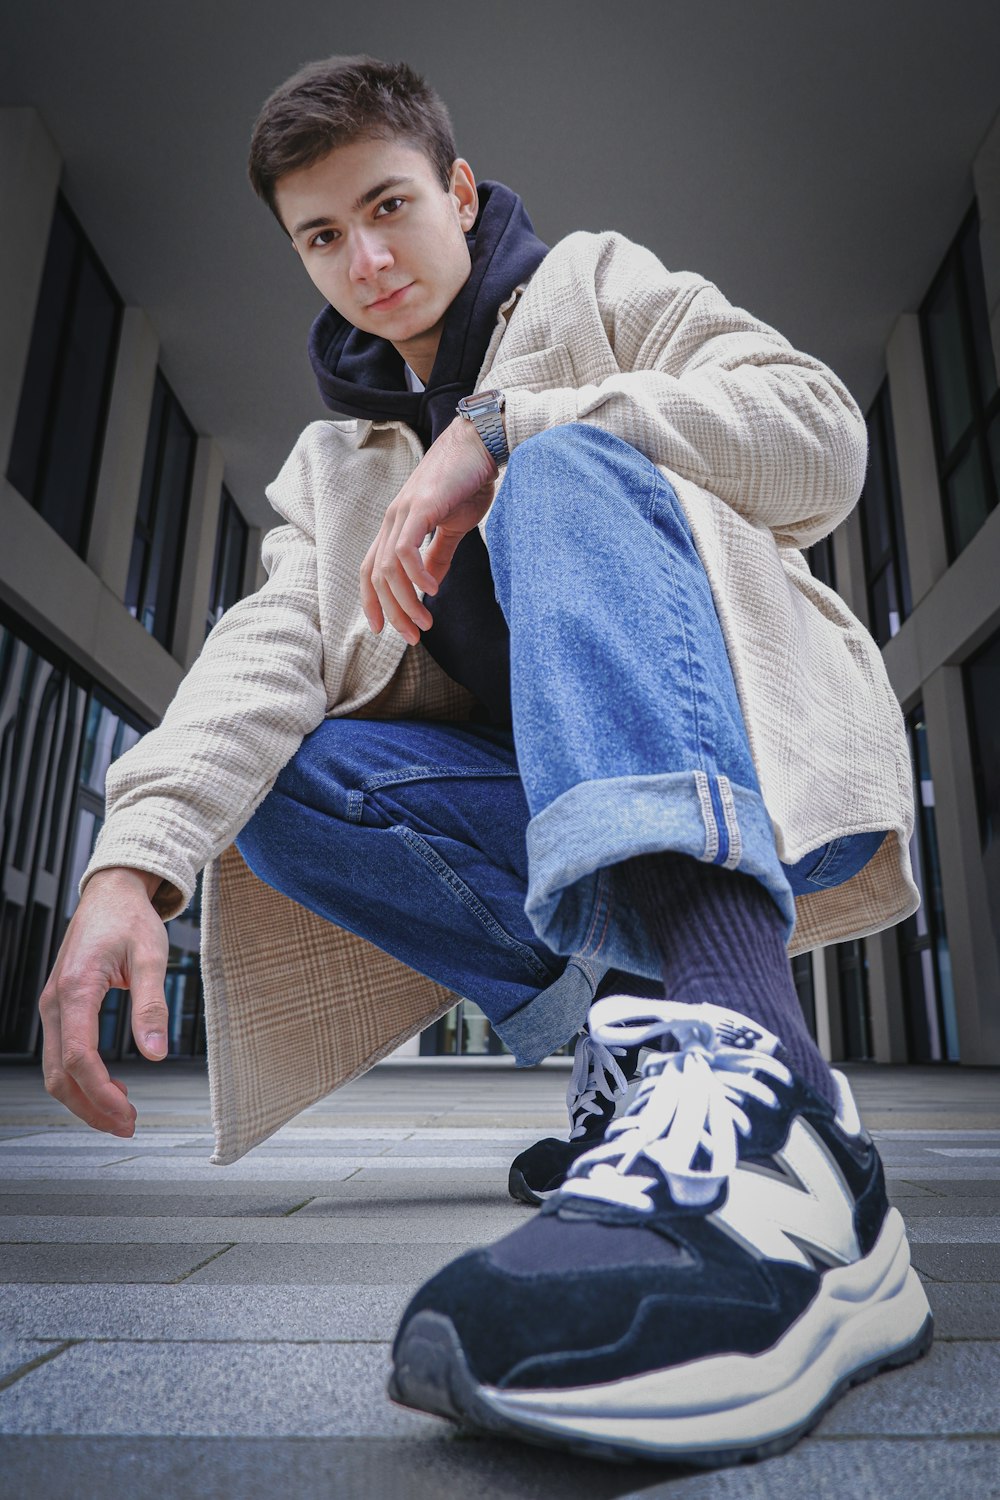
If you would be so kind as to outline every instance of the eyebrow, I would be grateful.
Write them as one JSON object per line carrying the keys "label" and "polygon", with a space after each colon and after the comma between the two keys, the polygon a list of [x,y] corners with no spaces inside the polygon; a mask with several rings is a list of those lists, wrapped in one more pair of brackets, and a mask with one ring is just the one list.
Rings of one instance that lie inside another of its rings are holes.
{"label": "eyebrow", "polygon": [[[412,183],[415,179],[409,176],[397,176],[385,179],[362,193],[353,205],[352,212],[359,212],[391,188]],[[297,235],[312,229],[324,226],[332,222],[328,215],[297,223],[293,230],[293,235]]]}

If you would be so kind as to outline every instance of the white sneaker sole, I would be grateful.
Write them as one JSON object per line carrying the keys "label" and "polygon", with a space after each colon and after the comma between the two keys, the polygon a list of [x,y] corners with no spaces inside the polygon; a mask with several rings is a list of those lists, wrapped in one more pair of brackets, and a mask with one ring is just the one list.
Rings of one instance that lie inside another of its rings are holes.
{"label": "white sneaker sole", "polygon": [[513,1433],[530,1441],[611,1458],[649,1458],[712,1466],[781,1453],[812,1428],[844,1389],[883,1370],[916,1359],[930,1346],[933,1325],[926,1295],[911,1265],[903,1221],[897,1210],[890,1208],[877,1243],[863,1260],[825,1273],[817,1297],[777,1344],[757,1355],[719,1355],[600,1385],[557,1389],[503,1389],[474,1382],[449,1319],[427,1312],[414,1319],[401,1344],[390,1392],[394,1399],[486,1430]]}

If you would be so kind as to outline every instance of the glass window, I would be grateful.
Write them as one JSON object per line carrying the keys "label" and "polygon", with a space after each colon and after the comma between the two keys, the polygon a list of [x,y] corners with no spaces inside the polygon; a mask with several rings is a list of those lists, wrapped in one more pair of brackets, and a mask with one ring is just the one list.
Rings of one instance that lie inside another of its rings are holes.
{"label": "glass window", "polygon": [[832,533],[806,550],[804,554],[814,577],[836,591],[836,572]]}
{"label": "glass window", "polygon": [[863,939],[855,939],[836,945],[839,1002],[842,1031],[844,1060],[853,1061],[869,1060],[872,1055],[870,1009],[867,958]]}
{"label": "glass window", "polygon": [[869,444],[869,464],[860,506],[864,560],[871,632],[879,645],[884,646],[896,633],[911,610],[910,584],[903,526],[893,424],[888,382],[884,381],[867,417]]}
{"label": "glass window", "polygon": [[211,593],[206,633],[218,622],[224,612],[242,596],[248,537],[248,527],[228,490],[223,488],[217,536]]}
{"label": "glass window", "polygon": [[995,425],[1000,414],[1000,390],[991,338],[980,249],[978,211],[974,204],[929,291],[921,312],[921,318],[939,472],[950,560],[962,551],[997,504],[1000,482]]}
{"label": "glass window", "polygon": [[[966,700],[968,706],[981,844],[984,857],[995,863],[1000,857],[1000,632],[970,658],[964,669]],[[1000,918],[1000,903],[994,908]],[[1000,919],[995,926],[1000,932]]]}
{"label": "glass window", "polygon": [[159,370],[156,378],[125,598],[126,607],[167,650],[171,646],[195,449],[195,432]]}
{"label": "glass window", "polygon": [[55,210],[10,455],[8,479],[78,554],[85,553],[103,440],[120,327],[122,303],[65,201],[60,195]]}
{"label": "glass window", "polygon": [[936,831],[934,787],[930,767],[923,707],[919,706],[906,717],[916,789],[916,820],[910,848],[913,876],[921,895],[921,907],[896,928],[902,976],[904,1013],[908,1060],[919,1063],[958,1060],[957,1030]]}
{"label": "glass window", "polygon": [[806,952],[791,958],[791,971],[799,1003],[811,1036],[815,1041],[817,1034],[815,992],[812,953]]}

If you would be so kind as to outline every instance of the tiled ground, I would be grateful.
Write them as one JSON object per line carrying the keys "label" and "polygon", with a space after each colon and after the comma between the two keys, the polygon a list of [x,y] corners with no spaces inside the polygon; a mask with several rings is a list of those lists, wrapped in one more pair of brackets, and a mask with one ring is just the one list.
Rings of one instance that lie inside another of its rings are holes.
{"label": "tiled ground", "polygon": [[840,1500],[1000,1495],[1000,1074],[994,1071],[856,1069],[852,1075],[863,1113],[879,1135],[892,1195],[907,1219],[915,1264],[925,1279],[939,1329],[928,1360],[854,1390],[792,1453],[759,1465],[700,1476],[644,1466],[611,1466],[456,1434],[446,1424],[394,1407],[383,1393],[389,1346],[399,1314],[414,1287],[465,1246],[499,1236],[531,1213],[506,1198],[506,1166],[521,1145],[561,1126],[565,1066],[518,1073],[504,1064],[389,1064],[325,1101],[231,1168],[211,1167],[207,1087],[201,1068],[186,1064],[122,1066],[141,1120],[134,1141],[122,1141],[86,1130],[47,1097],[34,1067],[0,1067],[0,1494],[21,1500],[105,1497],[114,1489],[135,1497],[372,1497],[409,1500],[652,1496],[756,1499],[831,1495]]}

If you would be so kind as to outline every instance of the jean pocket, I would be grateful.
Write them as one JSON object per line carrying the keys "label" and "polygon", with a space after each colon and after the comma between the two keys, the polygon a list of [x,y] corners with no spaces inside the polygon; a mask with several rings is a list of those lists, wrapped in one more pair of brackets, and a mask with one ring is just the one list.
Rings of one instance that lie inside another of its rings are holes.
{"label": "jean pocket", "polygon": [[853,877],[870,861],[887,836],[885,830],[837,838],[813,851],[792,866],[782,865],[794,895],[803,895],[818,890],[835,888]]}

